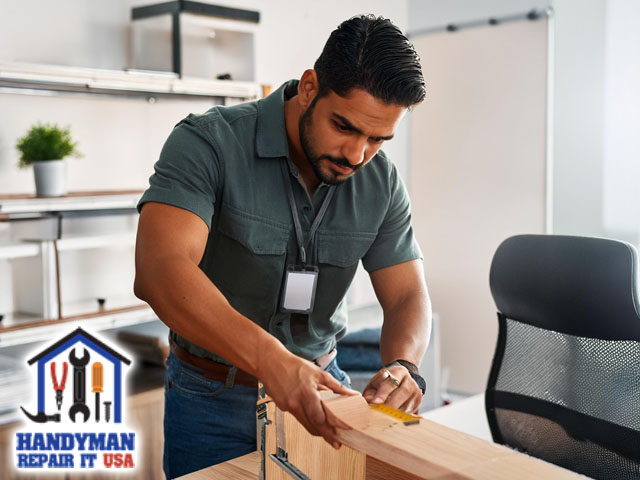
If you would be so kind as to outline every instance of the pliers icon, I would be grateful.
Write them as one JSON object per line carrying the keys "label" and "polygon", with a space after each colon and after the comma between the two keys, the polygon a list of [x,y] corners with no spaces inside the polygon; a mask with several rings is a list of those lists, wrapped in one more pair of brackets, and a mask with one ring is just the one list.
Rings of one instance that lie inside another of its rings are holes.
{"label": "pliers icon", "polygon": [[63,361],[63,366],[62,381],[58,384],[56,373],[56,366],[55,362],[51,362],[51,375],[55,392],[56,392],[56,401],[57,407],[59,411],[61,410],[63,391],[65,388],[68,370],[68,363]]}

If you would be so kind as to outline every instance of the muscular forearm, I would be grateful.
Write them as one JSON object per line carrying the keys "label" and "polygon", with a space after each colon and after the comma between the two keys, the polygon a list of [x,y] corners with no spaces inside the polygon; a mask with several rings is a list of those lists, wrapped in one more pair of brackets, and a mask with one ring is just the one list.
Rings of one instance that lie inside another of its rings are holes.
{"label": "muscular forearm", "polygon": [[384,310],[384,321],[381,334],[381,357],[384,365],[401,358],[417,365],[420,363],[428,344],[431,330],[431,307],[428,295],[423,291],[418,291],[409,295],[402,301]]}
{"label": "muscular forearm", "polygon": [[291,355],[280,342],[249,319],[237,312],[204,273],[188,257],[175,254],[149,261],[143,266],[137,269],[135,290],[137,295],[152,307],[160,319],[179,335],[200,346],[221,356],[242,370],[259,377],[261,368],[278,363]]}

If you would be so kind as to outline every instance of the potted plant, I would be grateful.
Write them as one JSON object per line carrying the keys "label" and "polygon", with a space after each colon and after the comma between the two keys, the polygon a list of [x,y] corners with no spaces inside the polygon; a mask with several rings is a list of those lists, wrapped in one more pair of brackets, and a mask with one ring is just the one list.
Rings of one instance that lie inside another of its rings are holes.
{"label": "potted plant", "polygon": [[20,153],[19,167],[26,168],[33,164],[37,196],[60,196],[66,194],[64,158],[68,156],[81,157],[77,149],[77,144],[72,141],[69,127],[62,128],[54,124],[43,124],[39,123],[31,127],[24,137],[18,139],[16,146]]}

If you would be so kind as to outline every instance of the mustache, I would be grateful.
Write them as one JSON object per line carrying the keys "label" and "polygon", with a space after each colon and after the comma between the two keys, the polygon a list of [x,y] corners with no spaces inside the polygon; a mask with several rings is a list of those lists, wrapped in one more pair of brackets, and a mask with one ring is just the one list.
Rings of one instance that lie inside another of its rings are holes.
{"label": "mustache", "polygon": [[358,170],[363,164],[359,164],[354,166],[347,161],[345,157],[335,157],[328,155],[324,155],[320,157],[319,156],[318,161],[325,159],[330,161],[335,164],[343,167],[348,168],[354,171]]}

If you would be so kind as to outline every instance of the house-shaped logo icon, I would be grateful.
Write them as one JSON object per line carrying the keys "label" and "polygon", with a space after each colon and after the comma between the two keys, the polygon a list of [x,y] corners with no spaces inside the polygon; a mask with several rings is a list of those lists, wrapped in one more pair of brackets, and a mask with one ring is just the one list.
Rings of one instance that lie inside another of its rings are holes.
{"label": "house-shaped logo icon", "polygon": [[131,361],[99,339],[79,327],[27,361],[29,365],[37,364],[37,413],[33,414],[21,407],[26,416],[35,423],[62,422],[86,423],[90,421],[105,423],[121,423],[123,408],[123,379],[122,364],[130,365]]}

